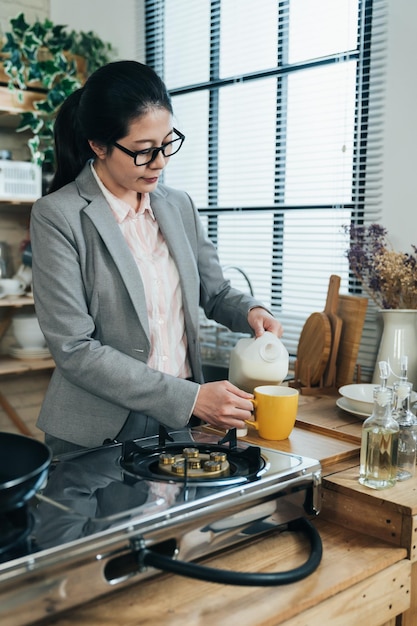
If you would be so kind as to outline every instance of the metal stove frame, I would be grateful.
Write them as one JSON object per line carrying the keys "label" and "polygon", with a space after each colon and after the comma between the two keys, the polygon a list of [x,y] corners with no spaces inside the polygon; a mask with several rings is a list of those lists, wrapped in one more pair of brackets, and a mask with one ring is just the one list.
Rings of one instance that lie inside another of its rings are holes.
{"label": "metal stove frame", "polygon": [[[22,626],[109,593],[114,590],[161,573],[156,568],[147,566],[142,557],[144,549],[169,558],[192,561],[271,531],[285,529],[300,517],[318,515],[321,502],[321,466],[317,460],[261,447],[262,454],[267,460],[268,470],[264,471],[260,479],[229,487],[223,491],[216,491],[195,501],[191,500],[147,516],[130,519],[101,532],[0,565],[0,622],[13,626]],[[272,471],[276,455],[294,458],[294,466],[283,475]],[[42,499],[42,493],[35,497]]]}

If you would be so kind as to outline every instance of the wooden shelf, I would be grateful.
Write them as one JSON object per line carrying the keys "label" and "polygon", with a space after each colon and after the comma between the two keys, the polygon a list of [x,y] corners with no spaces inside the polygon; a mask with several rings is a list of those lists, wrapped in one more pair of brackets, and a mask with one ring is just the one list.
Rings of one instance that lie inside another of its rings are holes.
{"label": "wooden shelf", "polygon": [[[20,359],[5,355],[0,355],[0,376],[8,374],[17,374],[45,369],[54,368],[55,364],[52,358],[48,357],[39,359]],[[25,306],[34,305],[34,298],[30,295],[24,295],[22,296],[8,296],[0,299],[0,307],[7,307],[11,310],[21,308]],[[10,321],[11,317],[6,319],[3,331],[4,333]]]}
{"label": "wooden shelf", "polygon": [[0,198],[0,209],[4,207],[11,207],[20,209],[21,208],[26,210],[27,209],[32,207],[34,203],[38,198],[39,197],[37,197],[32,200],[24,199],[26,200],[4,199]]}
{"label": "wooden shelf", "polygon": [[55,368],[55,361],[50,357],[39,359],[19,359],[4,355],[0,355],[0,377],[9,374],[19,374]]}
{"label": "wooden shelf", "polygon": [[19,296],[7,296],[3,298],[0,298],[0,307],[9,307],[18,308],[30,305],[34,305],[34,300],[32,296],[28,295],[23,295]]}
{"label": "wooden shelf", "polygon": [[[16,375],[55,368],[55,363],[51,357],[35,359],[31,358],[20,359],[6,355],[0,355],[0,377],[8,375]],[[22,296],[8,296],[0,299],[0,308],[3,308],[5,313],[0,321],[0,340],[3,338],[11,322],[13,314],[13,310],[35,304],[32,295],[24,295]],[[0,406],[23,435],[33,436],[23,420],[1,391],[0,392]]]}
{"label": "wooden shelf", "polygon": [[[35,110],[34,105],[35,102],[45,99],[45,93],[26,90],[14,92],[8,89],[7,85],[0,84],[0,111],[7,115],[16,115],[25,112]],[[10,124],[13,125],[13,120],[6,121],[6,125]],[[19,94],[21,94],[21,102],[20,99]]]}

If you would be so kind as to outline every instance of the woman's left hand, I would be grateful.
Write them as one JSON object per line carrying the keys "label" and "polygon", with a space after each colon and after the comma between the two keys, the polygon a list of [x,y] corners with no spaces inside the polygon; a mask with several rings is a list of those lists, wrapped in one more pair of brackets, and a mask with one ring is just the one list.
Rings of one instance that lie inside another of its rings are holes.
{"label": "woman's left hand", "polygon": [[261,307],[255,307],[248,312],[248,322],[255,334],[255,337],[260,337],[266,331],[271,332],[280,338],[283,334],[283,328],[280,322],[275,318],[266,310]]}

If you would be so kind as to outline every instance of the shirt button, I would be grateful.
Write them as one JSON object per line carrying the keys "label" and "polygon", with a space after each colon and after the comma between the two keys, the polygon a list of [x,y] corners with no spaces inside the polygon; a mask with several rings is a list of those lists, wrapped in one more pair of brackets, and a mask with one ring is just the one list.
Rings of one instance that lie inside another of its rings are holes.
{"label": "shirt button", "polygon": [[163,319],[159,319],[158,321],[159,325],[163,325],[164,324],[164,320]]}
{"label": "shirt button", "polygon": [[162,359],[164,362],[168,361],[168,356],[164,355],[162,358]]}

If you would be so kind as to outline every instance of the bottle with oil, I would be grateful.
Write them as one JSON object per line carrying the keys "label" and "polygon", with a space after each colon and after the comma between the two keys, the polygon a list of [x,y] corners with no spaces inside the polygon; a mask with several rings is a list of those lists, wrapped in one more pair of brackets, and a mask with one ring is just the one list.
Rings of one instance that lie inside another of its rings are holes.
{"label": "bottle with oil", "polygon": [[386,386],[390,370],[387,362],[381,361],[379,365],[380,370],[381,384],[375,387],[373,412],[370,417],[365,420],[362,427],[362,435],[360,459],[360,475],[359,482],[365,486],[375,489],[383,489],[391,487],[396,483],[397,477],[398,451],[399,427],[398,422],[392,417],[392,390]]}
{"label": "bottle with oil", "polygon": [[412,383],[407,380],[407,365],[408,361],[407,357],[403,357],[401,361],[401,375],[399,380],[393,384],[393,409],[392,414],[398,423],[399,427],[398,454],[397,480],[402,481],[413,477],[415,473],[417,442],[417,419],[410,409],[410,401],[412,389]]}

